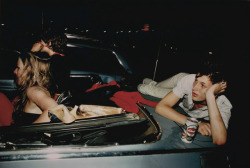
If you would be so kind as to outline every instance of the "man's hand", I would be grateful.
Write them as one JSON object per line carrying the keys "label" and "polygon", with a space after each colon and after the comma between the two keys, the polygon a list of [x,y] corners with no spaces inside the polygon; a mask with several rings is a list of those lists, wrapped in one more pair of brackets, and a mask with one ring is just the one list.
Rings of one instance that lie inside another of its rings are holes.
{"label": "man's hand", "polygon": [[225,92],[225,90],[227,87],[227,82],[223,82],[225,81],[219,83],[213,84],[213,86],[208,89],[207,93],[213,93],[215,96],[223,92]]}
{"label": "man's hand", "polygon": [[201,122],[199,123],[198,132],[201,133],[204,137],[204,135],[211,136],[212,134],[210,127],[210,124],[208,123]]}
{"label": "man's hand", "polygon": [[[215,102],[216,96],[221,93],[225,92],[225,90],[227,87],[227,82],[221,81],[223,82],[216,83],[211,86],[207,91],[206,94],[206,99],[208,103],[208,100],[213,100],[215,104],[214,106],[209,106],[208,105],[209,115],[211,115],[211,113],[217,112],[219,114],[218,108],[216,104]],[[201,123],[203,122],[199,123],[199,124],[198,133],[199,131],[202,135],[206,135],[210,136],[212,135],[211,128],[209,123]],[[217,109],[211,110],[211,107],[215,107],[215,106],[216,105],[216,108]]]}

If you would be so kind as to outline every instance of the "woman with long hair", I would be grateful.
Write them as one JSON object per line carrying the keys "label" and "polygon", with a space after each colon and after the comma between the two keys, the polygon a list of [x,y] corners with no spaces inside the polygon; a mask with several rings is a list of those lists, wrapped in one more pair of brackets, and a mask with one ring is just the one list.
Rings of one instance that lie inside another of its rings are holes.
{"label": "woman with long hair", "polygon": [[48,116],[48,109],[54,107],[58,105],[53,98],[54,95],[51,83],[51,75],[49,69],[50,64],[49,63],[49,58],[42,58],[32,53],[25,53],[18,58],[16,70],[15,68],[14,73],[16,76],[16,82],[18,87],[19,95],[19,99],[15,107],[15,111],[13,115],[14,124],[20,125],[34,123],[49,122],[50,120]]}
{"label": "woman with long hair", "polygon": [[[9,126],[10,124],[19,125],[27,125],[35,123],[39,123],[50,122],[48,110],[57,107],[58,105],[54,98],[54,94],[55,84],[51,78],[50,65],[51,57],[32,53],[28,52],[20,55],[17,60],[17,65],[13,73],[16,75],[16,82],[18,89],[19,95],[11,103],[5,95],[1,93],[0,96],[0,126]],[[77,109],[76,105],[71,112],[75,112]]]}

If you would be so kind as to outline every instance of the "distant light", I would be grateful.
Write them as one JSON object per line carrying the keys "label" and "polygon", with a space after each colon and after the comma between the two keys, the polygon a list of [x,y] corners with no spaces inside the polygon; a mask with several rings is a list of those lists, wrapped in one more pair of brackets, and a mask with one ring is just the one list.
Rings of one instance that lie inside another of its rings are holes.
{"label": "distant light", "polygon": [[129,33],[131,33],[130,29],[128,32]]}
{"label": "distant light", "polygon": [[80,35],[70,34],[66,33],[67,38],[70,39],[81,39],[85,40],[86,38],[85,37]]}
{"label": "distant light", "polygon": [[209,54],[210,55],[214,54],[210,51]]}
{"label": "distant light", "polygon": [[68,44],[67,43],[67,47],[78,47],[76,45]]}
{"label": "distant light", "polygon": [[1,26],[4,26],[6,24],[1,24]]}
{"label": "distant light", "polygon": [[65,28],[65,30],[68,30],[68,28]]}
{"label": "distant light", "polygon": [[89,30],[86,30],[87,33]]}
{"label": "distant light", "polygon": [[135,45],[133,45],[132,48],[135,48]]}
{"label": "distant light", "polygon": [[103,32],[106,33],[106,31]]}
{"label": "distant light", "polygon": [[144,24],[144,25],[143,29],[140,30],[144,31],[149,31],[149,24]]}
{"label": "distant light", "polygon": [[122,33],[123,33],[123,31],[119,31]]}

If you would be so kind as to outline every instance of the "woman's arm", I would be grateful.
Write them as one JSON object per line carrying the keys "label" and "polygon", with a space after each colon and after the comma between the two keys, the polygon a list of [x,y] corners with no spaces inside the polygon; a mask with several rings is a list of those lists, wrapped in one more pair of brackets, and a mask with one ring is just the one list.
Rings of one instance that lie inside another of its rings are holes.
{"label": "woman's arm", "polygon": [[188,116],[183,115],[176,111],[172,108],[180,99],[179,97],[175,95],[173,91],[172,91],[168,94],[157,104],[155,112],[169,119],[184,125],[186,121],[187,117]]}
{"label": "woman's arm", "polygon": [[42,113],[37,120],[32,123],[37,123],[50,122],[50,120],[48,116],[48,109],[49,109],[58,105],[56,101],[47,94],[45,90],[40,87],[31,87],[33,88],[29,88],[27,92],[27,95],[29,99],[29,101],[33,102],[36,105],[42,110]]}

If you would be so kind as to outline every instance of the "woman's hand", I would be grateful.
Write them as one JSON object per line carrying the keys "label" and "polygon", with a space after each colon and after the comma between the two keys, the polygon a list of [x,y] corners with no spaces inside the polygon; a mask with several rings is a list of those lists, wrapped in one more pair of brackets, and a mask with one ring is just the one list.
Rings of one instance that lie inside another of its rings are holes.
{"label": "woman's hand", "polygon": [[204,135],[209,136],[213,135],[212,134],[210,127],[210,124],[208,123],[201,122],[199,123],[198,132],[201,133],[204,137]]}

